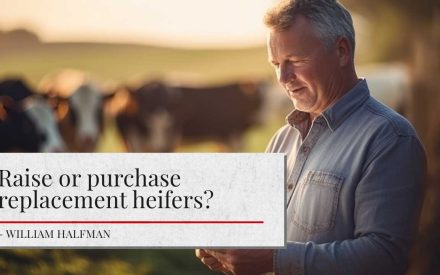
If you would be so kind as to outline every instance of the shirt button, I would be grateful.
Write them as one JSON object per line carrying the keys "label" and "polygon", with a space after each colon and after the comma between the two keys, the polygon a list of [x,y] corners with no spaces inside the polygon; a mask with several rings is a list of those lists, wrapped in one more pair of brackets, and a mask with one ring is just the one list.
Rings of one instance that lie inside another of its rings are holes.
{"label": "shirt button", "polygon": [[303,146],[305,147],[301,147],[303,148],[301,149],[303,153],[307,154],[309,152],[310,148],[307,146]]}
{"label": "shirt button", "polygon": [[315,120],[315,124],[322,127],[323,126],[325,125],[325,122],[323,118],[318,118],[320,119]]}
{"label": "shirt button", "polygon": [[293,184],[288,184],[288,188],[290,191],[293,187]]}

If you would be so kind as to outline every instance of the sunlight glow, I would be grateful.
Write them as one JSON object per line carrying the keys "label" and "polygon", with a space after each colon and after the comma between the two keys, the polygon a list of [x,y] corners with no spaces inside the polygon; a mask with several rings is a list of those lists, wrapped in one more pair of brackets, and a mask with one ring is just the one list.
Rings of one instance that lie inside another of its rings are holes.
{"label": "sunlight glow", "polygon": [[0,0],[0,30],[4,31],[16,28],[28,28],[36,32],[43,41],[84,41],[134,43],[150,44],[185,47],[243,47],[264,44],[265,29],[262,20],[265,11],[276,0],[123,0]]}

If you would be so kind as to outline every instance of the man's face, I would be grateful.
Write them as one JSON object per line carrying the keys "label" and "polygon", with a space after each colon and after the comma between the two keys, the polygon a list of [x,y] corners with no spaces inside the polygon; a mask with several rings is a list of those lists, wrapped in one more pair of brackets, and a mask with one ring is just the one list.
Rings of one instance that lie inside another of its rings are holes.
{"label": "man's face", "polygon": [[269,61],[275,68],[278,81],[284,88],[288,96],[293,102],[295,109],[309,113],[315,117],[324,111],[335,98],[337,90],[336,84],[340,70],[337,55],[334,49],[327,50],[310,23],[305,17],[299,16],[288,30],[284,31],[271,31],[268,38],[268,53]]}

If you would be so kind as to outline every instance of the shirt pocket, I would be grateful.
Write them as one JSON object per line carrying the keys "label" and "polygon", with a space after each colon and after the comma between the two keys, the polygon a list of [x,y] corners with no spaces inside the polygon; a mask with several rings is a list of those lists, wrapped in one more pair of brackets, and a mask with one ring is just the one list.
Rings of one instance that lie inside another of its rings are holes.
{"label": "shirt pocket", "polygon": [[337,210],[339,195],[343,180],[343,177],[328,172],[316,171],[309,171],[304,179],[300,183],[299,190],[294,196],[293,219],[294,224],[309,234],[328,231],[333,227],[335,222]]}

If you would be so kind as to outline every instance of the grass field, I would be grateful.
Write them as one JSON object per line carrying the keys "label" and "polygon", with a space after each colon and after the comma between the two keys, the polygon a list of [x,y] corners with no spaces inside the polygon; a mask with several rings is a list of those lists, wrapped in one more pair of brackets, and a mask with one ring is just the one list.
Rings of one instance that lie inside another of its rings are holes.
{"label": "grass field", "polygon": [[1,58],[0,76],[13,75],[23,75],[34,85],[38,83],[44,75],[62,69],[69,68],[89,72],[98,79],[122,82],[143,77],[148,78],[155,76],[178,75],[186,77],[191,77],[201,81],[210,82],[220,82],[239,78],[266,77],[271,73],[271,69],[267,63],[266,53],[264,47],[236,50],[188,50],[129,45],[74,43],[52,43],[50,44],[37,44],[33,47],[0,47],[0,60]]}

